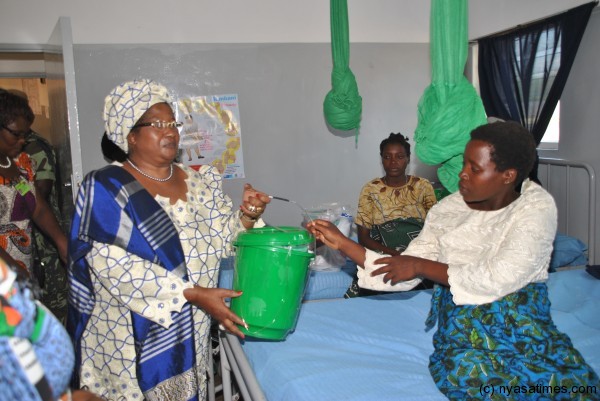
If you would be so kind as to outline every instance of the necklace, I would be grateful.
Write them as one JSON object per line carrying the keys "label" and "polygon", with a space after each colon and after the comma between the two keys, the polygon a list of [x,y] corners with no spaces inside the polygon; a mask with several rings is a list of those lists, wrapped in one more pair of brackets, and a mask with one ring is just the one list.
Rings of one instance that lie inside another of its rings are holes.
{"label": "necklace", "polygon": [[127,159],[127,162],[138,172],[142,175],[152,180],[159,182],[165,182],[171,179],[173,175],[174,170],[172,162],[170,165],[170,171],[169,175],[165,178],[157,178],[152,176],[148,174],[143,171],[138,167],[129,159]]}
{"label": "necklace", "polygon": [[7,163],[8,164],[0,164],[0,168],[6,169],[10,167],[11,167],[12,163],[11,158],[7,156],[6,155]]}
{"label": "necklace", "polygon": [[[383,177],[382,178],[383,183],[387,186],[392,186],[390,185],[389,185],[385,176]],[[408,182],[408,178],[406,174],[405,175],[405,180],[404,184],[397,186],[400,187],[406,185]]]}

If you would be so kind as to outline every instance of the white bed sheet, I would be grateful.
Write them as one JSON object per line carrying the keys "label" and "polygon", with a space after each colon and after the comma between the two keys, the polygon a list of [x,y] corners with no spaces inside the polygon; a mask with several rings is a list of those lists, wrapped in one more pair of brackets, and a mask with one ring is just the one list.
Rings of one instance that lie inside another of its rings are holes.
{"label": "white bed sheet", "polygon": [[[406,293],[396,293],[380,296],[305,303],[302,307],[296,330],[284,341],[276,342],[247,339],[241,346],[268,401],[359,400],[363,401],[408,400],[445,400],[431,379],[428,368],[428,357],[433,350],[432,337],[435,328],[425,333],[424,323],[429,310],[431,291],[417,291]],[[559,329],[569,334],[574,344],[596,371],[600,372],[600,280],[594,279],[582,269],[552,273],[548,282],[553,318]]]}

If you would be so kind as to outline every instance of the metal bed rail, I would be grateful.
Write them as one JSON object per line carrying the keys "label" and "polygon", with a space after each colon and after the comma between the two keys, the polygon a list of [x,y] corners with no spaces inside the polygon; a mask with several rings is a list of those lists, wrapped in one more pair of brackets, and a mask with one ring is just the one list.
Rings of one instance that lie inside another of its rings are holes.
{"label": "metal bed rail", "polygon": [[267,401],[265,394],[260,386],[237,337],[221,329],[219,329],[221,373],[222,377],[223,395],[224,401],[233,401],[233,388],[232,373],[238,388],[244,401]]}
{"label": "metal bed rail", "polygon": [[550,177],[550,166],[561,166],[566,169],[565,180],[565,187],[566,203],[564,216],[566,223],[567,234],[569,234],[568,230],[569,226],[569,221],[571,210],[571,196],[573,193],[571,186],[571,169],[582,169],[586,171],[588,175],[588,189],[589,193],[588,197],[587,240],[589,265],[595,265],[595,253],[596,243],[595,236],[596,218],[595,214],[596,208],[596,197],[595,172],[592,166],[584,162],[566,160],[562,159],[548,158],[539,158],[539,165],[547,165],[545,179],[548,191],[552,193],[552,187]]}

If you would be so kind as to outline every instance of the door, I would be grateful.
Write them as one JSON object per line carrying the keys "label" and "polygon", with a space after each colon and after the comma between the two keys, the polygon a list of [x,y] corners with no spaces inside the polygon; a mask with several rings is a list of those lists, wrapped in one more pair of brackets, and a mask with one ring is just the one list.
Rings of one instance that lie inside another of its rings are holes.
{"label": "door", "polygon": [[76,91],[73,49],[70,19],[66,17],[60,17],[50,38],[44,53],[47,88],[50,107],[51,135],[59,163],[59,173],[62,180],[61,197],[63,218],[68,221],[63,221],[64,228],[68,230],[78,188],[82,181],[82,166]]}

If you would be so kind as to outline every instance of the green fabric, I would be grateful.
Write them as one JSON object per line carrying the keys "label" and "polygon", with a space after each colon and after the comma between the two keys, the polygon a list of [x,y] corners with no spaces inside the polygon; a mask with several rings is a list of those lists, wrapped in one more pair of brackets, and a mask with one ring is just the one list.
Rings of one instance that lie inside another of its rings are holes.
{"label": "green fabric", "polygon": [[374,225],[370,232],[370,237],[374,240],[389,248],[403,252],[412,240],[418,236],[423,227],[423,221],[412,217],[407,218],[398,218],[378,225]]}
{"label": "green fabric", "polygon": [[362,107],[362,99],[359,94],[355,77],[349,67],[349,34],[347,0],[330,0],[331,35],[333,66],[331,79],[332,83],[332,88],[326,96],[324,102],[324,114],[327,122],[331,127],[341,130],[357,129],[357,135],[361,119]]}
{"label": "green fabric", "polygon": [[41,334],[44,324],[46,316],[46,312],[44,308],[39,305],[37,305],[37,311],[36,315],[32,334],[30,336],[30,340],[33,342],[37,342]]}
{"label": "green fabric", "polygon": [[470,132],[475,128],[486,123],[486,114],[481,100],[474,88],[463,74],[468,52],[468,0],[432,0],[430,20],[430,51],[432,75],[432,82],[426,89],[418,104],[418,123],[415,133],[415,152],[421,161],[429,165],[443,164],[438,170],[438,177],[443,186],[452,193],[458,189],[458,175],[462,167],[463,151],[470,137]]}

